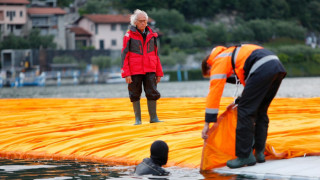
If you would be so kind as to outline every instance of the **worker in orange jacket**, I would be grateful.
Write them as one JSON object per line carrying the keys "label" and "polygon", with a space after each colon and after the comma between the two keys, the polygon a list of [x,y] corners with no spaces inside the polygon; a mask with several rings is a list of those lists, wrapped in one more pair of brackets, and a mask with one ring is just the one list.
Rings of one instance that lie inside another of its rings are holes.
{"label": "worker in orange jacket", "polygon": [[[205,139],[208,137],[209,124],[217,121],[218,109],[225,84],[231,77],[235,76],[244,87],[242,94],[238,102],[236,137],[236,159],[227,161],[227,166],[231,168],[236,168],[248,165],[253,165],[257,162],[265,162],[264,152],[268,129],[269,119],[267,113],[268,107],[275,96],[282,81],[286,75],[286,71],[276,55],[270,51],[260,46],[251,44],[243,44],[243,45],[228,47],[218,46],[213,49],[210,55],[205,58],[202,63],[202,72],[204,77],[210,77],[210,89],[207,97],[205,115],[205,124],[202,133],[202,138]],[[255,150],[255,156],[252,154],[254,148]]]}

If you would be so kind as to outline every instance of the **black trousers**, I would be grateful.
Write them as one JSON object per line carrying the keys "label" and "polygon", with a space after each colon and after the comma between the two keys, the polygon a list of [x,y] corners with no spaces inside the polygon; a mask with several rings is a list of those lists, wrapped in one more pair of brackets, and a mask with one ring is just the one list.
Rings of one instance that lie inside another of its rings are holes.
{"label": "black trousers", "polygon": [[269,120],[267,113],[269,106],[271,102],[274,98],[286,73],[281,63],[277,61],[272,61],[266,63],[260,67],[253,73],[251,75],[247,81],[239,102],[238,107],[237,121],[236,136],[236,156],[244,158],[249,156],[253,147],[256,151],[260,151],[264,150],[267,137]]}
{"label": "black trousers", "polygon": [[157,91],[156,74],[152,72],[148,73],[144,74],[146,75],[133,75],[131,76],[132,80],[132,83],[128,85],[129,96],[131,101],[132,102],[140,100],[142,91],[142,86],[143,84],[145,94],[147,99],[150,100],[158,100],[160,97],[160,93]]}

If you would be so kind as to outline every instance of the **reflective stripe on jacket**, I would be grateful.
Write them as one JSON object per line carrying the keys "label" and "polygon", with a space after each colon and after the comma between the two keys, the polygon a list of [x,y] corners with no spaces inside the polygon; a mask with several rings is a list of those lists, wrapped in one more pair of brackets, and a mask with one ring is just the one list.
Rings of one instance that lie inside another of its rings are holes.
{"label": "reflective stripe on jacket", "polygon": [[121,71],[122,77],[125,77],[138,74],[145,74],[148,72],[155,72],[157,76],[163,76],[162,65],[161,67],[160,59],[158,55],[158,50],[157,46],[156,41],[158,34],[153,32],[151,28],[147,26],[148,30],[148,34],[144,43],[143,37],[134,26],[130,26],[130,28],[123,38],[123,46],[121,54],[122,63],[122,67]]}
{"label": "reflective stripe on jacket", "polygon": [[270,51],[262,48],[264,47],[251,44],[245,44],[240,46],[236,48],[235,46],[227,48],[222,46],[219,46],[213,49],[207,61],[208,64],[212,67],[210,73],[210,87],[206,103],[206,109],[205,122],[216,122],[217,117],[219,109],[220,102],[223,92],[224,88],[227,78],[233,74],[233,70],[231,60],[232,54],[234,50],[236,51],[234,56],[235,64],[235,71],[242,85],[245,86],[246,84],[246,79],[248,79],[251,73],[252,73],[259,67],[263,64],[271,60],[279,60],[277,56]]}

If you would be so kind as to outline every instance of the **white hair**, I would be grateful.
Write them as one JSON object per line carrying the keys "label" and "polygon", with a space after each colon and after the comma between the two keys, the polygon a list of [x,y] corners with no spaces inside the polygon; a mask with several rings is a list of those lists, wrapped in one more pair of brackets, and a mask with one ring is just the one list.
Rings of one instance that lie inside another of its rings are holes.
{"label": "white hair", "polygon": [[138,9],[136,9],[132,15],[130,17],[130,24],[134,26],[135,26],[135,23],[137,19],[137,15],[142,14],[146,17],[146,18],[148,22],[148,16],[146,12]]}

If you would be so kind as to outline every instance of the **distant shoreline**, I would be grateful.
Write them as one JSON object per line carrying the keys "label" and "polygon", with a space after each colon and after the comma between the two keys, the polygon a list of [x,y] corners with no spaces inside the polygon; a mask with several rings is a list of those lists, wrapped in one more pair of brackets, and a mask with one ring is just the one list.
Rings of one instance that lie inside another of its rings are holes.
{"label": "distant shoreline", "polygon": [[[4,88],[0,88],[0,98],[122,98],[128,98],[128,93],[127,86],[124,82],[120,84],[106,84],[84,85],[55,86],[35,87]],[[288,77],[283,80],[276,97],[292,97],[301,98],[320,97],[320,77],[298,77],[296,78]],[[160,82],[158,85],[158,89],[161,94],[161,97],[206,97],[209,89],[209,80],[204,80],[202,81],[193,81],[171,82]],[[225,97],[233,97],[237,86],[230,84],[226,84],[223,95]],[[241,93],[244,88],[240,84],[238,92]],[[145,96],[143,91],[142,98],[146,97]]]}

